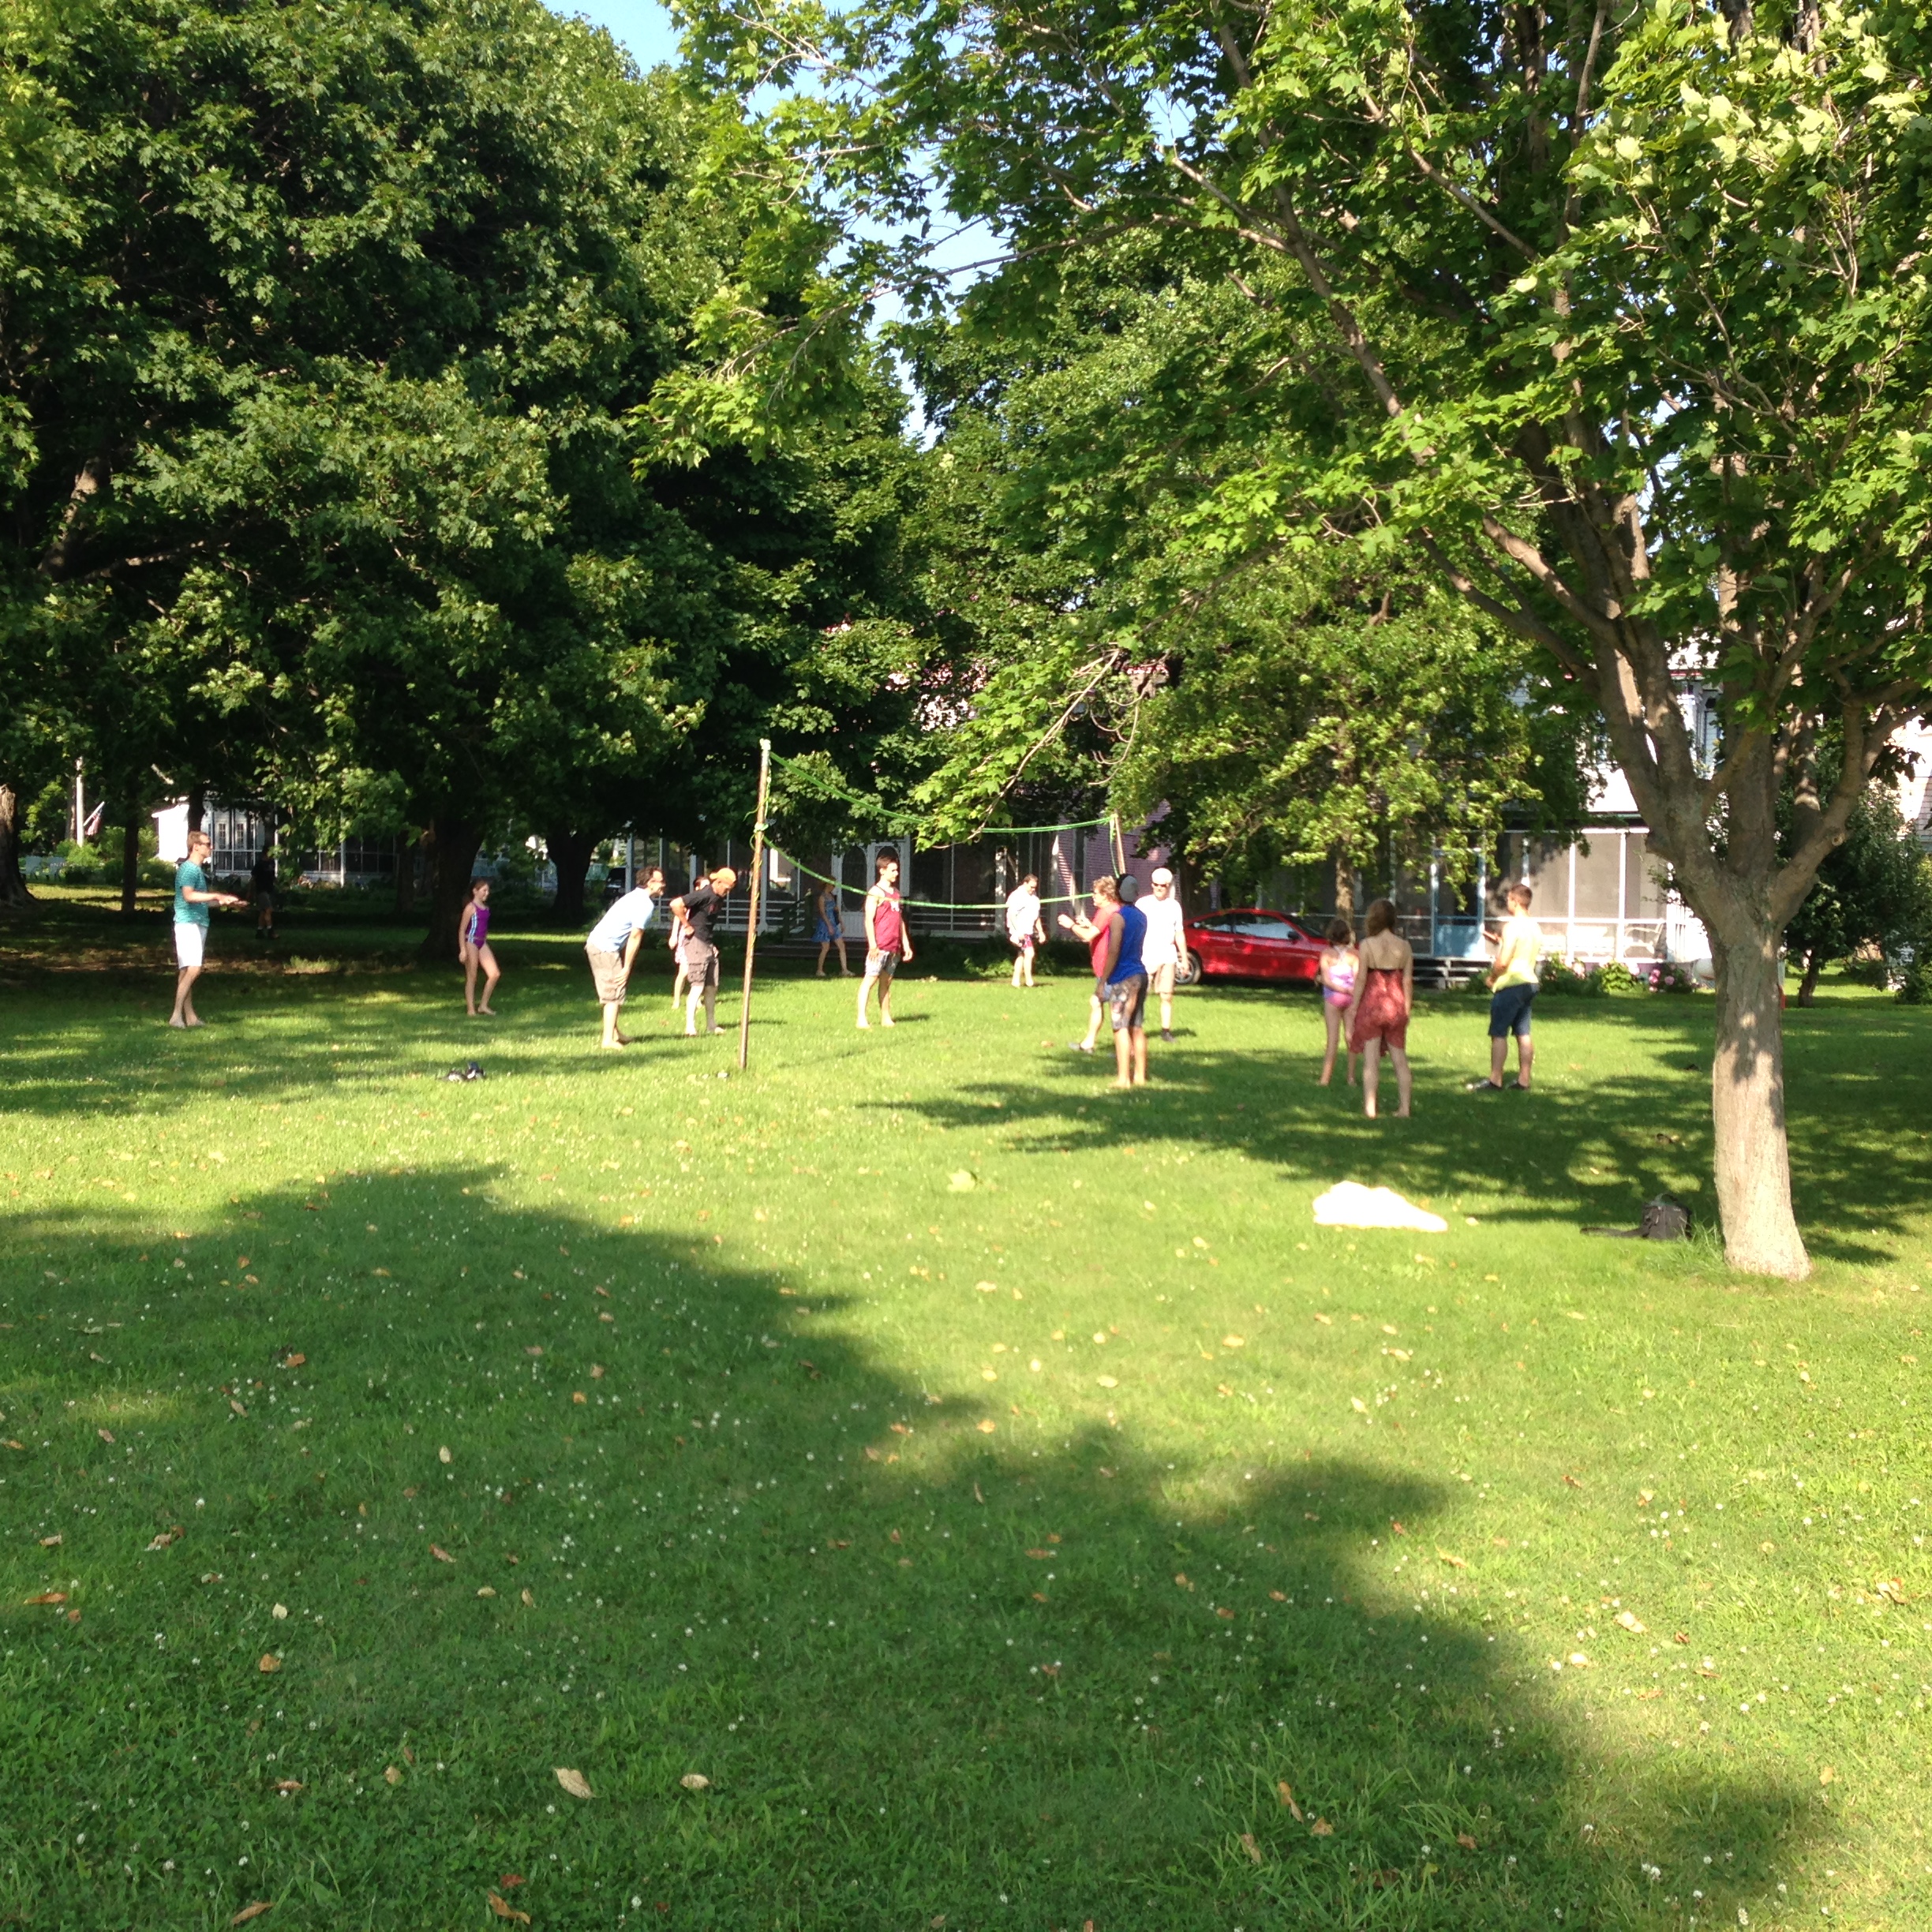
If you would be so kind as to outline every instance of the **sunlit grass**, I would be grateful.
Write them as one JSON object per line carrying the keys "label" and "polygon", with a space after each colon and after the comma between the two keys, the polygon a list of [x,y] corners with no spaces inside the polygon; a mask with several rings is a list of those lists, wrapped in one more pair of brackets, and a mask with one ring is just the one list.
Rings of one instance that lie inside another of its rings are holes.
{"label": "sunlit grass", "polygon": [[[1795,1288],[1732,1279],[1708,1231],[1707,1009],[1656,999],[1546,1006],[1536,1096],[1472,1099],[1459,1084],[1484,1063],[1481,1004],[1451,999],[1417,1019],[1418,1115],[1373,1127],[1312,1084],[1320,1020],[1305,1001],[1240,991],[1191,996],[1147,1095],[1121,1099],[1070,1052],[1084,988],[908,981],[893,1034],[853,1032],[849,983],[776,979],[760,990],[748,1078],[726,1040],[684,1042],[655,979],[633,1004],[641,1047],[598,1056],[591,994],[572,942],[510,934],[500,1024],[470,1024],[442,976],[210,977],[199,1036],[166,1032],[164,976],[16,977],[0,1015],[0,1440],[2,1728],[13,1765],[0,1908],[36,1926],[216,1926],[263,1898],[269,1926],[494,1924],[489,1890],[541,1926],[1474,1926],[1767,1923],[1924,1924],[1927,1644],[1919,1404],[1927,1021],[1849,994],[1792,1020],[1793,1117],[1818,1280]],[[1448,1219],[1440,1237],[1317,1230],[1311,1198],[1341,1178],[1394,1185]],[[1585,1237],[1667,1186],[1705,1223],[1676,1249]],[[483,1084],[439,1077],[474,1054]]]}

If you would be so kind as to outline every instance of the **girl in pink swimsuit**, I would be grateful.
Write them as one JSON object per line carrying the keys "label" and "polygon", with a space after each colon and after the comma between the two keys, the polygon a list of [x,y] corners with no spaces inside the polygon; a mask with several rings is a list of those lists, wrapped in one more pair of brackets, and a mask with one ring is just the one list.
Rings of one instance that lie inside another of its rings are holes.
{"label": "girl in pink swimsuit", "polygon": [[[1340,1045],[1346,1016],[1353,997],[1358,965],[1352,923],[1339,915],[1331,921],[1325,935],[1328,944],[1320,958],[1319,975],[1327,1039],[1320,1084],[1325,1087],[1330,1084]],[[1346,1085],[1354,1087],[1357,1054],[1351,1049],[1346,1061]]]}

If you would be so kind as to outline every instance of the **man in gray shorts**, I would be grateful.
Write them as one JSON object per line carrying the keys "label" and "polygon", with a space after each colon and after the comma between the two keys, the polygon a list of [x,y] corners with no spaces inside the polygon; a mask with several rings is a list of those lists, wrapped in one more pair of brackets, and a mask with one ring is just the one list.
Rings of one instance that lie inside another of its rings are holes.
{"label": "man in gray shorts", "polygon": [[679,948],[679,962],[689,983],[685,1031],[687,1036],[695,1036],[697,1009],[702,998],[705,1008],[707,1033],[717,1034],[715,1011],[720,973],[719,951],[714,938],[714,923],[736,881],[736,871],[728,867],[720,867],[695,883],[683,896],[670,902],[672,915],[682,922],[686,934]]}

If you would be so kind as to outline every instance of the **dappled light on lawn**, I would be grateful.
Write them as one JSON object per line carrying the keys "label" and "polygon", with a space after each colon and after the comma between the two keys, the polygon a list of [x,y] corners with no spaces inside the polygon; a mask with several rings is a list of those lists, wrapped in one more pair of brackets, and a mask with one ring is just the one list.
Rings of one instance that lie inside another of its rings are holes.
{"label": "dappled light on lawn", "polygon": [[[1666,1185],[1700,1208],[1708,1013],[1631,1002],[1547,1023],[1548,1087],[1512,1112],[1455,1090],[1483,1046],[1480,1005],[1443,1001],[1417,1020],[1417,1117],[1369,1124],[1309,1081],[1320,1020],[1305,1003],[1243,994],[1189,997],[1190,1045],[1155,1056],[1152,1088],[1118,1106],[1091,1064],[1005,1040],[1003,987],[907,983],[920,1033],[851,1043],[843,988],[775,981],[751,1080],[715,1081],[716,1043],[654,1034],[621,1069],[597,1060],[584,995],[530,944],[516,1025],[492,1044],[488,1088],[439,1083],[458,1024],[421,992],[375,1007],[342,987],[238,998],[231,1042],[170,1039],[117,1006],[38,987],[9,1004],[5,1103],[33,1148],[0,1171],[0,1501],[9,1620],[0,1724],[18,1762],[55,1740],[88,1777],[27,1781],[0,1908],[73,1923],[205,1924],[273,1896],[275,1924],[463,1923],[1160,1926],[1603,1925],[1836,1902],[1840,1863],[1909,1882],[1906,1850],[1866,1808],[1881,1784],[1916,1801],[1925,1567],[1890,1440],[1912,1420],[1915,1143],[1873,1174],[1842,1136],[1798,1133],[1801,1174],[1855,1174],[1814,1240],[1829,1279],[1803,1290],[1739,1290],[1706,1238],[1663,1252],[1581,1236]],[[1792,1050],[1800,1106],[1845,1065],[1916,1016],[1827,1003]],[[1313,1198],[1343,1176],[1391,1188],[1447,1224],[1428,1234],[1316,1226]],[[1863,1131],[1896,1133],[1915,1095],[1859,1089]]]}

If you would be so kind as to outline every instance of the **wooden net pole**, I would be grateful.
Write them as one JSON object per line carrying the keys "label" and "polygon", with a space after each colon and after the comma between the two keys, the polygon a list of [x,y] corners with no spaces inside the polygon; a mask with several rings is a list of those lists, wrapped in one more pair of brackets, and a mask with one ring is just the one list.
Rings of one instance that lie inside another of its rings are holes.
{"label": "wooden net pole", "polygon": [[762,912],[766,823],[769,786],[770,746],[769,739],[761,739],[759,771],[751,862],[752,874],[739,1024],[738,1067],[742,1073],[748,1065],[749,1026],[753,984],[755,945]]}

